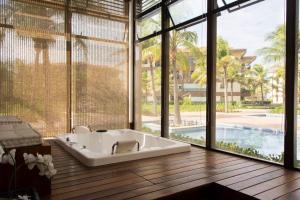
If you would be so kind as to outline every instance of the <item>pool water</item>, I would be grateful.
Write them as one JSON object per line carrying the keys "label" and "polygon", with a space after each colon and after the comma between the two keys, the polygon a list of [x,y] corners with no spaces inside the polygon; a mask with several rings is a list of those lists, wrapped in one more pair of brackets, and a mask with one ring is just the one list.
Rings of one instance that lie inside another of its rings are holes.
{"label": "pool water", "polygon": [[[224,124],[218,124],[216,130],[216,142],[234,143],[241,147],[246,148],[253,148],[257,150],[261,154],[267,156],[271,154],[275,155],[279,155],[283,152],[284,146],[284,134],[282,131],[278,130],[269,129],[255,128],[243,126],[239,126]],[[173,130],[171,134],[174,133],[184,136],[187,136],[194,139],[200,139],[205,137],[206,127],[196,127],[198,128],[180,129]],[[300,158],[300,146],[298,142],[298,150],[297,155],[299,161]],[[297,140],[300,140],[299,134]]]}

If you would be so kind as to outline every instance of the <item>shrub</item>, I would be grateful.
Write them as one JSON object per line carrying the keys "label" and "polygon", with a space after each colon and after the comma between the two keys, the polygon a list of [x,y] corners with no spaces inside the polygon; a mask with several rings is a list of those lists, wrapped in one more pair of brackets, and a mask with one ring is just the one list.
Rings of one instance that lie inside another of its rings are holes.
{"label": "shrub", "polygon": [[[272,154],[266,155],[259,153],[259,151],[253,148],[244,148],[239,146],[235,143],[229,143],[221,141],[220,142],[216,142],[216,147],[224,150],[233,152],[239,154],[243,154],[248,156],[257,158],[271,161],[273,162],[282,163],[284,158],[283,156],[284,156],[283,152],[279,155]],[[192,138],[188,136],[181,134],[176,133],[178,134],[172,134],[172,138],[178,140],[184,141],[192,144],[203,145],[205,145],[205,139],[202,137],[199,139]]]}

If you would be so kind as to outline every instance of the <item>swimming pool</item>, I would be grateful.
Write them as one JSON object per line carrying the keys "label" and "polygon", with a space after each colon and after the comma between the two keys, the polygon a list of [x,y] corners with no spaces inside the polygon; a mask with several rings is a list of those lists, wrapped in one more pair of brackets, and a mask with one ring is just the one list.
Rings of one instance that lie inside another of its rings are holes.
{"label": "swimming pool", "polygon": [[[284,135],[283,131],[271,129],[257,128],[245,126],[226,124],[218,124],[216,128],[216,142],[234,143],[241,147],[246,148],[252,148],[257,150],[261,154],[267,156],[270,154],[276,155],[280,155],[283,151],[284,145]],[[186,136],[194,139],[198,139],[205,138],[206,127],[202,126],[204,127],[199,127],[179,129],[173,129],[170,134],[177,134],[182,136]],[[300,144],[298,141],[298,147],[297,158],[300,159]],[[297,139],[300,142],[300,138],[298,134]]]}

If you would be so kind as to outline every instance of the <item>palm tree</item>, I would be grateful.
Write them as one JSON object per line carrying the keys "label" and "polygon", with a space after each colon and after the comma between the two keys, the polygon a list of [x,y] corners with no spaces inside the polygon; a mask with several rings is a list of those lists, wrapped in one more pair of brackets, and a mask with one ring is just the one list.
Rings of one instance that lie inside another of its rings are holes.
{"label": "palm tree", "polygon": [[[51,103],[48,96],[51,92],[49,83],[50,81],[49,72],[50,66],[49,49],[51,44],[55,42],[55,40],[52,36],[48,35],[44,37],[41,37],[34,33],[30,33],[27,31],[22,31],[22,29],[17,29],[17,35],[21,38],[26,38],[31,37],[33,42],[33,46],[35,51],[34,66],[34,72],[33,74],[37,75],[40,70],[40,56],[42,56],[42,73],[44,76],[44,81],[45,89],[43,93],[44,107],[44,118],[46,126],[46,132],[50,132],[53,131],[54,123],[56,117],[51,108]],[[23,27],[26,25],[35,29],[45,31],[53,31],[58,24],[54,22],[53,18],[56,14],[54,10],[50,10],[45,7],[33,7],[28,4],[15,4],[14,11],[12,17],[13,24],[18,27]],[[37,105],[36,98],[40,98],[41,94],[34,94],[39,86],[34,78],[32,81],[33,88],[31,100],[31,106],[34,107]],[[16,14],[19,13],[25,13],[44,17],[36,19],[29,20],[21,15]]]}
{"label": "palm tree", "polygon": [[259,86],[261,94],[261,100],[264,101],[264,96],[265,84],[269,83],[268,82],[267,77],[266,79],[267,73],[267,72],[265,68],[261,65],[257,64],[253,66],[251,70],[252,72],[253,77],[253,81],[255,82],[257,86]]}
{"label": "palm tree", "polygon": [[285,45],[286,41],[285,36],[285,26],[283,25],[281,25],[277,27],[276,30],[271,33],[266,37],[266,41],[270,43],[270,45],[259,50],[258,53],[262,55],[263,56],[266,63],[270,63],[283,66],[284,65],[285,57]]}
{"label": "palm tree", "polygon": [[206,87],[207,77],[206,57],[205,53],[205,49],[201,48],[197,48],[194,50],[194,54],[198,59],[196,60],[195,67],[195,68],[191,76],[192,79],[194,83],[198,83],[200,86],[201,87]]}
{"label": "palm tree", "polygon": [[[237,67],[238,66],[240,66],[236,58],[235,57],[230,55],[227,55],[223,57],[217,62],[217,71],[218,71],[220,76],[223,80],[224,88],[224,96],[225,112],[228,112],[228,86],[229,76],[232,76],[229,78],[233,78],[235,75],[233,74],[237,71],[233,69]],[[229,73],[230,70],[232,73],[231,75],[227,74]]]}
{"label": "palm tree", "polygon": [[231,92],[231,104],[233,105],[234,100],[233,98],[234,82],[239,82],[240,84],[243,79],[242,78],[242,74],[240,73],[241,71],[240,67],[241,65],[238,59],[236,58],[235,57],[235,61],[228,69],[227,78],[230,83],[231,89],[230,94]]}
{"label": "palm tree", "polygon": [[[230,54],[230,49],[229,45],[227,41],[220,37],[218,38],[217,49],[217,70],[218,76],[222,81],[224,85],[224,96],[225,112],[228,112],[228,81],[232,82],[231,83],[231,102],[233,102],[233,83],[241,78],[242,74],[240,72],[240,68],[242,65],[239,59],[231,55]],[[192,75],[192,79],[203,87],[206,83],[206,58],[203,53],[197,61],[195,70]],[[198,55],[201,55],[201,54],[198,51]],[[200,52],[203,51],[199,49],[201,51]]]}
{"label": "palm tree", "polygon": [[235,77],[239,71],[239,66],[240,68],[241,64],[237,58],[231,55],[230,54],[230,49],[229,45],[227,41],[220,37],[218,38],[217,49],[217,71],[219,78],[220,76],[223,81],[224,87],[224,96],[225,112],[228,112],[228,80],[232,81]]}
{"label": "palm tree", "polygon": [[76,96],[75,100],[78,101],[75,103],[77,112],[84,112],[85,104],[86,106],[87,88],[87,73],[88,53],[88,47],[86,43],[85,43],[83,39],[77,37],[75,38],[74,47],[75,51],[72,51],[77,54],[75,54],[77,59],[77,63],[74,63],[75,67],[76,84],[75,85],[76,90],[75,94]]}
{"label": "palm tree", "polygon": [[[278,97],[280,85],[282,80],[284,80],[285,74],[284,68],[280,67],[277,67],[273,76],[272,79],[273,80],[276,82],[271,84],[273,90],[274,89],[276,92],[276,99],[278,102]],[[284,87],[282,89],[283,91],[283,95],[284,93]]]}
{"label": "palm tree", "polygon": [[142,56],[144,60],[146,60],[149,65],[150,71],[150,76],[151,82],[150,80],[152,93],[153,107],[153,112],[156,117],[158,113],[157,108],[157,99],[156,95],[155,78],[155,63],[160,60],[160,49],[159,42],[155,39],[157,38],[154,38],[147,41],[142,44]]}
{"label": "palm tree", "polygon": [[279,88],[282,88],[284,94],[284,86],[279,86],[280,79],[283,79],[285,75],[284,76],[285,55],[285,45],[286,41],[285,32],[285,25],[281,25],[276,28],[276,30],[272,32],[266,37],[266,41],[270,43],[270,45],[259,50],[258,53],[263,56],[265,63],[273,65],[274,68],[276,68],[275,74],[273,78],[277,82],[274,84],[272,84],[272,89],[275,89],[277,98],[278,98],[278,94]]}
{"label": "palm tree", "polygon": [[188,55],[184,54],[184,53],[179,51],[179,48],[190,50],[194,48],[197,42],[197,33],[189,31],[183,30],[185,31],[172,31],[170,37],[170,68],[173,79],[173,87],[174,109],[174,113],[175,115],[174,120],[174,124],[177,125],[181,125],[182,122],[180,114],[179,102],[178,79],[178,72],[183,71],[186,69],[187,65],[181,65],[179,64],[187,63],[189,63],[185,61],[188,60]]}

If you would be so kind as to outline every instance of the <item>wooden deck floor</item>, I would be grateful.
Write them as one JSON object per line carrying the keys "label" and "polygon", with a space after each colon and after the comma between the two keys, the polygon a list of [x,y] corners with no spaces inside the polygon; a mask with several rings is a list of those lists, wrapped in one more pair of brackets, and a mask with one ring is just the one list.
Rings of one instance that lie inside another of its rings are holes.
{"label": "wooden deck floor", "polygon": [[97,199],[113,200],[126,199],[143,200],[160,198],[209,183],[214,182],[255,197],[259,199],[300,199],[300,172],[286,170],[280,167],[269,164],[233,156],[225,154],[207,151],[203,149],[195,148],[190,152],[129,162],[93,168],[87,168],[56,144],[52,141],[52,152],[54,159],[54,163],[58,173],[52,181],[52,195],[49,199],[57,200],[64,199],[84,200]]}

